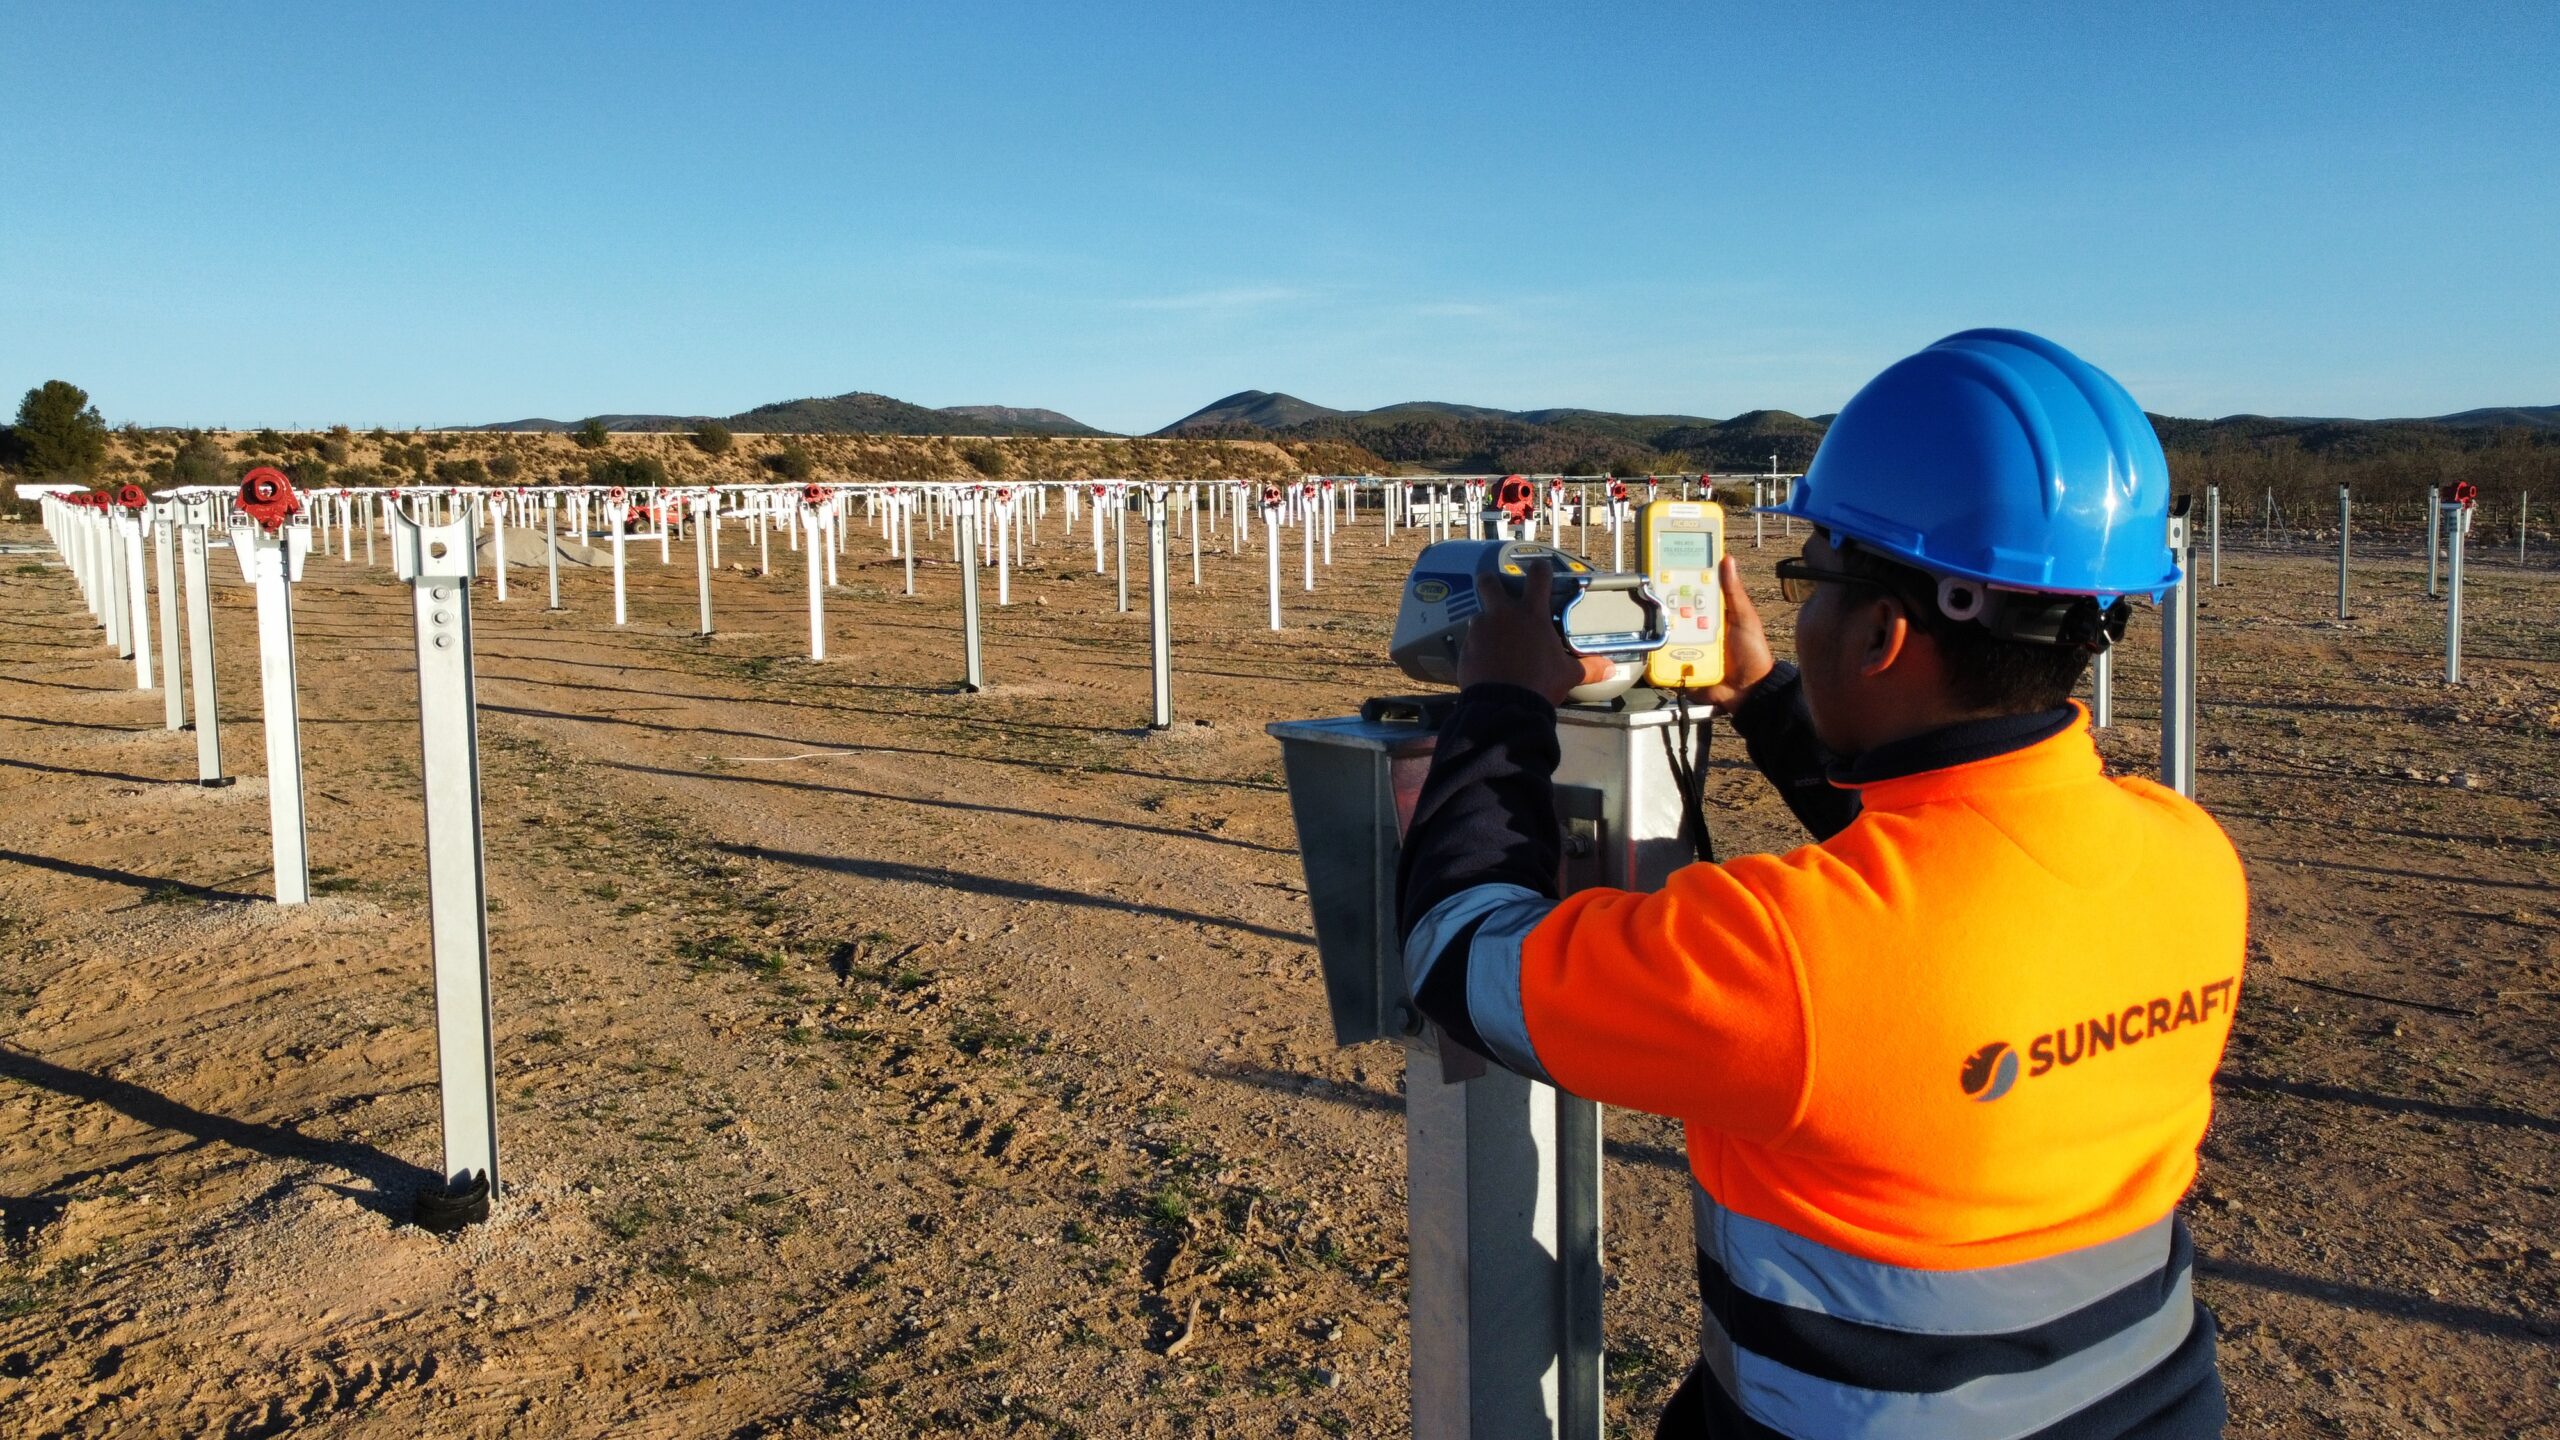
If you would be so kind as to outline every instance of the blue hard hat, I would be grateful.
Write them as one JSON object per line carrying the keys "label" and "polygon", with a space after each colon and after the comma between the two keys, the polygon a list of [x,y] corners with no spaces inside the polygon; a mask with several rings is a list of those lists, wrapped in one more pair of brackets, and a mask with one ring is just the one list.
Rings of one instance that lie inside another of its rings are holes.
{"label": "blue hard hat", "polygon": [[2166,537],[2171,483],[2163,449],[2145,413],[2115,379],[2050,340],[2014,329],[1976,329],[1955,334],[1889,367],[1860,390],[1838,415],[1783,510],[1933,574],[2040,592],[2105,596],[2164,591],[2181,578]]}

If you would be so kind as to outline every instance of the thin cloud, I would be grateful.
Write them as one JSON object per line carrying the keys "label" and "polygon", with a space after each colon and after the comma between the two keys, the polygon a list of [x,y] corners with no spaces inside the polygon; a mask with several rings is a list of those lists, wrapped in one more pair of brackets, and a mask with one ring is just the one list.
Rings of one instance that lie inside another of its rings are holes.
{"label": "thin cloud", "polygon": [[1123,302],[1125,308],[1146,311],[1181,313],[1236,313],[1316,300],[1323,292],[1301,287],[1262,286],[1222,288],[1165,296],[1135,298]]}

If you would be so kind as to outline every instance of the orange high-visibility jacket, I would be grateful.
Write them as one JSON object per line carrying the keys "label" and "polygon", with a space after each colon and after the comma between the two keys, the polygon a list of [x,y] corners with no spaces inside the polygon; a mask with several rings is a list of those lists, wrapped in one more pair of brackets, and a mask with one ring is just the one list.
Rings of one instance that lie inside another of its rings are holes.
{"label": "orange high-visibility jacket", "polygon": [[1686,1121],[1706,1309],[1703,1375],[1692,1380],[1716,1433],[1975,1437],[2215,1434],[2221,1420],[2209,1322],[2188,1294],[2189,1243],[2172,1210],[2191,1182],[2243,967],[2246,901],[2240,861],[2211,817],[2161,785],[2105,774],[2078,707],[1972,736],[1934,737],[1943,766],[1840,780],[1856,792],[1855,819],[1801,850],[1684,867],[1656,894],[1590,890],[1556,902],[1518,870],[1553,760],[1552,723],[1524,692],[1481,686],[1446,727],[1408,839],[1407,873],[1409,974],[1424,1010],[1501,1063],[1589,1098]]}

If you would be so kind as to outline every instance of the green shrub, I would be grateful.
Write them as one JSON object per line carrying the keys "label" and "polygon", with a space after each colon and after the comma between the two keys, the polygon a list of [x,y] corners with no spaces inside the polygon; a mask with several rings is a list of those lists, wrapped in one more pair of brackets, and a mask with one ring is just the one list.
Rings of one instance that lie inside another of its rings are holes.
{"label": "green shrub", "polygon": [[609,441],[609,433],[600,419],[590,418],[572,433],[573,440],[581,448],[594,450],[605,448]]}
{"label": "green shrub", "polygon": [[763,464],[771,471],[792,482],[807,482],[815,472],[815,461],[796,440],[785,443],[775,454],[765,457]]}
{"label": "green shrub", "polygon": [[489,476],[499,483],[512,483],[520,476],[523,467],[521,459],[512,452],[502,452],[488,460],[486,468]]}
{"label": "green shrub", "polygon": [[589,462],[585,483],[598,486],[619,486],[628,489],[665,487],[670,481],[664,464],[654,456],[629,456],[625,457],[599,457]]}
{"label": "green shrub", "polygon": [[730,430],[716,421],[704,420],[696,423],[689,432],[694,445],[706,454],[717,456],[727,454],[733,446],[733,437]]}

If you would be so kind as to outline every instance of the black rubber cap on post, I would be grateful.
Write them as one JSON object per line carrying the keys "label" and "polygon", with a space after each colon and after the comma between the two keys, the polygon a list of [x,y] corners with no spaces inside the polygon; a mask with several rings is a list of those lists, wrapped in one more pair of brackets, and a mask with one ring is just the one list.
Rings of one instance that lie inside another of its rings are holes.
{"label": "black rubber cap on post", "polygon": [[487,1174],[476,1174],[461,1187],[438,1188],[432,1185],[421,1189],[414,1201],[413,1220],[423,1229],[440,1234],[449,1234],[488,1218],[491,1206],[490,1184]]}

